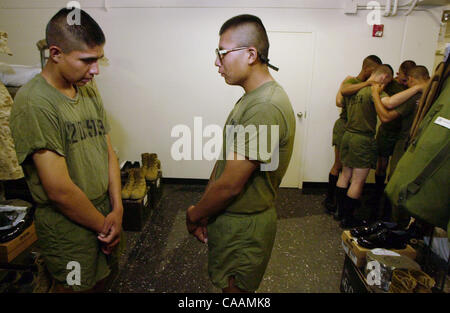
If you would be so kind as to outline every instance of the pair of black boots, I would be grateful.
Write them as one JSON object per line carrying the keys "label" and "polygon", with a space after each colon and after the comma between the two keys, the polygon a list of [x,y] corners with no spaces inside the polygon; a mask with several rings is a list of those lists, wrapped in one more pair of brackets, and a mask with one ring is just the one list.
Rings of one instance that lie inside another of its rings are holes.
{"label": "pair of black boots", "polygon": [[327,213],[334,215],[334,219],[340,222],[340,227],[346,229],[352,228],[360,226],[367,224],[367,222],[363,220],[359,220],[354,217],[354,213],[356,209],[360,207],[360,201],[357,199],[353,199],[347,196],[348,188],[341,188],[336,185],[339,176],[332,175],[330,172],[329,177],[328,190],[324,205],[326,208]]}
{"label": "pair of black boots", "polygon": [[344,229],[348,229],[361,226],[369,224],[366,220],[361,220],[355,217],[354,212],[360,207],[361,203],[359,199],[355,199],[351,198],[347,195],[348,188],[341,188],[336,185],[336,210],[334,215],[334,219],[340,222],[340,227]]}

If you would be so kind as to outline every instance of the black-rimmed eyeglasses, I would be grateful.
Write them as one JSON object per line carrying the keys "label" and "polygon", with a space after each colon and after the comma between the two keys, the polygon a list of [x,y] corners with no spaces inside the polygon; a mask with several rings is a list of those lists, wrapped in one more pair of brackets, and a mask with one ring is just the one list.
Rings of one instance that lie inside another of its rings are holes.
{"label": "black-rimmed eyeglasses", "polygon": [[[228,49],[222,49],[216,48],[215,51],[217,56],[221,62],[226,54],[231,52],[241,50],[247,49],[250,47],[236,47],[238,48]],[[268,67],[272,68],[273,70],[278,71],[279,69],[279,68],[269,63],[269,59],[263,56],[258,53],[258,56],[259,54],[261,60],[268,65]]]}
{"label": "black-rimmed eyeglasses", "polygon": [[228,49],[220,49],[216,48],[215,50],[216,54],[220,61],[222,61],[224,56],[228,53],[235,51],[243,50],[249,48],[247,47],[236,47],[238,48]]}

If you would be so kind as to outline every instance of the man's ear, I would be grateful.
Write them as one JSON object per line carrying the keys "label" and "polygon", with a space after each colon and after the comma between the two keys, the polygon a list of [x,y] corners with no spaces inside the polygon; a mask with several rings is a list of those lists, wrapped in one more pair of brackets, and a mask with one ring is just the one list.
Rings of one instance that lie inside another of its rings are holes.
{"label": "man's ear", "polygon": [[249,57],[248,59],[249,65],[251,64],[253,64],[257,61],[258,57],[258,54],[256,48],[252,47],[250,47],[249,49],[248,47]]}
{"label": "man's ear", "polygon": [[55,63],[59,63],[61,60],[63,53],[60,47],[56,46],[50,46],[49,49],[49,58],[51,58]]}

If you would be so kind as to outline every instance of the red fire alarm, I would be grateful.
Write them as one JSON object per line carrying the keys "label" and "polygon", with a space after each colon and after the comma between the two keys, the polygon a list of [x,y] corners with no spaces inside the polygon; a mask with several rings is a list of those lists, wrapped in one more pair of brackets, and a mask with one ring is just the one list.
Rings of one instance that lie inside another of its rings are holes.
{"label": "red fire alarm", "polygon": [[384,25],[382,24],[380,25],[373,25],[373,37],[382,37],[383,35]]}

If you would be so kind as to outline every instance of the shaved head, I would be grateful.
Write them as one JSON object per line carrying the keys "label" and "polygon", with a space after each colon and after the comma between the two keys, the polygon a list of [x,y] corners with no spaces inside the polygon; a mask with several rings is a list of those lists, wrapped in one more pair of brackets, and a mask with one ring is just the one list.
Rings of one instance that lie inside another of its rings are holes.
{"label": "shaved head", "polygon": [[232,37],[240,46],[244,46],[249,47],[251,46],[256,48],[259,57],[262,63],[268,63],[269,45],[268,37],[264,26],[259,18],[255,16],[251,15],[238,15],[226,21],[222,26],[219,32],[220,36],[227,31],[231,29],[234,31]]}
{"label": "shaved head", "polygon": [[429,73],[426,67],[424,66],[419,65],[412,68],[408,71],[408,76],[410,76],[418,80],[427,80],[430,78]]}
{"label": "shaved head", "polygon": [[383,64],[386,66],[390,69],[392,76],[394,76],[394,71],[392,67],[393,66],[391,66],[388,64]]}
{"label": "shaved head", "polygon": [[363,61],[363,68],[374,67],[378,66],[378,65],[382,64],[382,62],[380,58],[378,56],[374,55],[368,55]]}
{"label": "shaved head", "polygon": [[391,68],[387,65],[382,64],[384,65],[380,65],[374,70],[369,79],[381,84],[387,84],[391,81],[393,77]]}
{"label": "shaved head", "polygon": [[380,65],[374,70],[373,74],[378,75],[382,74],[386,74],[392,77],[392,72],[391,68],[387,65],[386,65],[382,64],[384,65]]}
{"label": "shaved head", "polygon": [[405,75],[409,75],[408,71],[416,66],[416,63],[414,61],[410,60],[403,61],[399,68],[399,70],[403,72]]}
{"label": "shaved head", "polygon": [[82,50],[105,44],[105,37],[103,32],[100,27],[91,16],[82,10],[79,11],[80,15],[80,25],[68,23],[68,15],[72,13],[74,9],[69,9],[63,8],[53,16],[46,26],[46,39],[48,47],[53,46],[58,46],[65,53],[69,53],[74,50]]}

